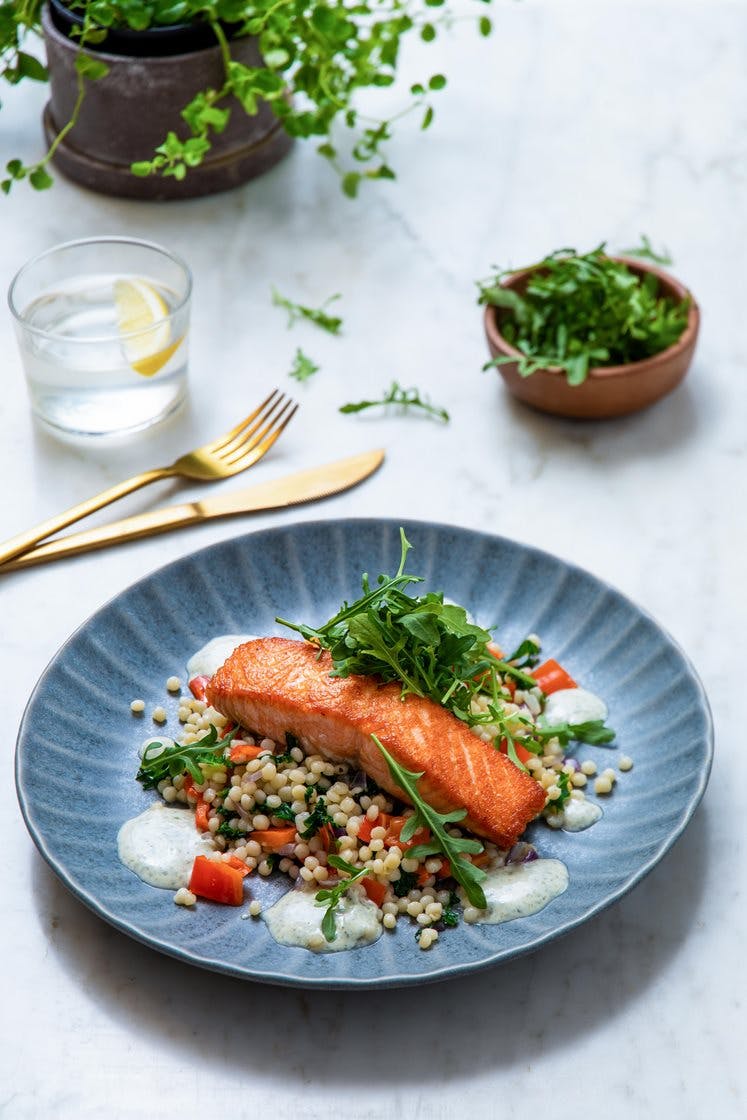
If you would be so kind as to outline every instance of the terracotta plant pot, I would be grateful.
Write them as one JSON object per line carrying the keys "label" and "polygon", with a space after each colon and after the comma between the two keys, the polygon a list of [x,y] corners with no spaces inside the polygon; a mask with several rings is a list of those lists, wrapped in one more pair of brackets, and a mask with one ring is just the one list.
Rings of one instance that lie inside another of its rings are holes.
{"label": "terracotta plant pot", "polygon": [[[510,362],[496,367],[510,392],[517,398],[540,411],[569,418],[602,419],[625,415],[647,407],[674,389],[684,377],[693,357],[699,328],[700,316],[696,302],[692,300],[686,327],[678,341],[666,350],[644,360],[617,366],[591,368],[585,382],[576,386],[569,385],[564,372],[556,367],[538,370],[527,377],[519,376],[518,363]],[[491,357],[518,356],[520,352],[504,338],[500,329],[505,310],[488,305],[484,313],[484,325]],[[689,297],[687,289],[672,276],[646,262],[627,258],[614,258],[622,261],[637,275],[652,273],[658,278],[661,292],[678,301]],[[525,270],[508,277],[502,285],[522,293],[526,288],[532,270]]]}
{"label": "terracotta plant pot", "polygon": [[[191,169],[183,180],[155,175],[140,179],[130,172],[132,162],[149,159],[170,130],[185,138],[189,133],[179,113],[199,91],[222,86],[225,74],[218,45],[181,53],[147,57],[100,52],[88,52],[107,64],[110,73],[98,80],[88,81],[78,122],[60,144],[53,158],[54,166],[69,179],[102,194],[150,200],[184,199],[231,189],[270,169],[287,154],[293,142],[267,105],[261,105],[256,116],[248,117],[236,100],[225,103],[232,113],[224,133],[213,136],[213,146],[201,166]],[[44,8],[42,22],[50,79],[51,97],[44,110],[43,124],[46,141],[50,144],[71,117],[77,94],[75,63],[78,46],[58,28],[48,8]],[[255,41],[248,37],[231,42],[232,57],[252,67],[263,64]]]}

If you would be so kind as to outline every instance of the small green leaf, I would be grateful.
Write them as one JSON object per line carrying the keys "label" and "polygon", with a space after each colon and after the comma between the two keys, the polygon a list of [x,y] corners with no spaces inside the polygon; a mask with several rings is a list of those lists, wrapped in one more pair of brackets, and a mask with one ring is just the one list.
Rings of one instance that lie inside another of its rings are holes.
{"label": "small green leaf", "polygon": [[361,176],[359,172],[347,172],[342,179],[342,189],[346,196],[353,198],[357,197]]}
{"label": "small green leaf", "polygon": [[109,67],[102,61],[93,57],[89,54],[80,51],[76,54],[75,61],[75,68],[78,74],[90,80],[97,80],[106,76],[109,72]]}
{"label": "small green leaf", "polygon": [[492,23],[489,17],[485,16],[482,16],[479,21],[479,31],[482,36],[486,37],[490,36],[492,29]]}
{"label": "small green leaf", "polygon": [[42,166],[38,166],[29,172],[29,180],[33,188],[38,191],[49,189],[53,184],[53,179]]}
{"label": "small green leaf", "polygon": [[37,81],[43,82],[48,80],[48,72],[45,66],[35,57],[24,52],[18,52],[17,59],[17,71],[20,77],[25,77]]}
{"label": "small green leaf", "polygon": [[429,88],[433,91],[437,91],[445,88],[447,81],[446,77],[441,74],[434,74],[429,80]]}

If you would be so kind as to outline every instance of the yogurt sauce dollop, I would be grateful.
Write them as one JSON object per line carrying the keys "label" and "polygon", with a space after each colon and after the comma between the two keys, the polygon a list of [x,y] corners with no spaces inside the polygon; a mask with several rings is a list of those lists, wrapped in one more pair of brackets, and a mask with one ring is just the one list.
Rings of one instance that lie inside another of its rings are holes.
{"label": "yogurt sauce dollop", "polygon": [[187,809],[168,807],[161,803],[156,803],[139,815],[125,822],[118,832],[118,851],[121,862],[145,882],[153,886],[175,890],[188,886],[195,857],[199,855],[210,856],[216,854],[212,841],[196,829],[194,813]]}
{"label": "yogurt sauce dollop", "polygon": [[291,889],[263,915],[272,937],[281,944],[306,948],[319,952],[337,952],[371,944],[381,936],[383,927],[377,916],[377,908],[373,903],[350,891],[339,901],[335,914],[337,937],[330,942],[323,938],[321,926],[326,907],[315,903],[315,892],[311,890]]}
{"label": "yogurt sauce dollop", "polygon": [[605,720],[608,713],[607,707],[603,700],[595,694],[582,688],[556,690],[546,698],[542,722],[550,726],[560,723],[569,723],[576,724],[594,720]]}
{"label": "yogurt sauce dollop", "polygon": [[188,679],[192,680],[196,677],[201,676],[212,677],[239,645],[256,639],[255,635],[218,635],[191,656],[187,664]]}
{"label": "yogurt sauce dollop", "polygon": [[[553,859],[538,859],[528,863],[508,865],[490,871],[482,885],[488,906],[485,910],[478,910],[477,923],[497,924],[528,916],[537,912],[566,890],[569,880],[567,868],[561,861]],[[469,905],[461,889],[463,904]]]}

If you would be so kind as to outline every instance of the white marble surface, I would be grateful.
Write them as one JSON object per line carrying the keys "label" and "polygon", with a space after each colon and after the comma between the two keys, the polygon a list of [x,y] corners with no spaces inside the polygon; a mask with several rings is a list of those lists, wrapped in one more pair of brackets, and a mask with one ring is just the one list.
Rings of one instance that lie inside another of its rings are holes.
{"label": "white marble surface", "polygon": [[[543,1108],[556,1120],[600,1110],[608,1120],[636,1117],[733,1120],[745,1115],[743,717],[736,700],[743,690],[745,467],[744,247],[747,242],[747,4],[710,2],[578,5],[558,2],[496,5],[496,36],[483,42],[464,24],[433,50],[408,54],[409,76],[442,68],[451,78],[430,135],[406,122],[390,151],[399,182],[372,186],[356,204],[345,201],[324,164],[302,146],[269,176],[228,196],[166,207],[100,199],[61,182],[45,197],[20,190],[0,204],[0,288],[29,255],[70,237],[111,231],[154,238],[184,253],[196,273],[191,408],[162,428],[119,448],[65,446],[36,429],[30,418],[8,314],[0,314],[3,366],[0,406],[3,528],[9,534],[221,430],[273,385],[294,389],[285,374],[298,344],[324,367],[310,384],[296,388],[303,409],[274,453],[253,472],[256,481],[375,445],[387,448],[387,465],[362,489],[301,511],[208,527],[5,578],[0,589],[0,666],[5,706],[0,830],[4,860],[0,948],[3,970],[0,1114],[5,1118],[272,1116],[374,1118],[525,1117]],[[125,585],[185,552],[255,527],[356,514],[431,518],[492,530],[546,547],[609,580],[652,612],[689,652],[708,690],[717,726],[717,754],[709,790],[689,829],[667,858],[627,899],[545,952],[457,983],[401,992],[312,994],[255,986],[186,968],[115,933],[71,898],[40,859],[23,825],[13,789],[13,739],[27,698],[43,668],[70,632]],[[674,395],[643,415],[603,425],[557,422],[512,405],[494,376],[479,372],[486,354],[473,283],[493,262],[519,264],[559,245],[631,244],[642,230],[668,246],[704,309],[703,333],[692,375]],[[448,427],[414,417],[343,417],[336,406],[380,391],[394,378],[419,386],[453,414]],[[344,337],[335,340],[300,327],[289,333],[269,301],[270,284],[303,301],[343,292]],[[3,93],[1,158],[38,153],[41,89]],[[168,486],[129,500],[128,511],[163,503],[177,490]]]}

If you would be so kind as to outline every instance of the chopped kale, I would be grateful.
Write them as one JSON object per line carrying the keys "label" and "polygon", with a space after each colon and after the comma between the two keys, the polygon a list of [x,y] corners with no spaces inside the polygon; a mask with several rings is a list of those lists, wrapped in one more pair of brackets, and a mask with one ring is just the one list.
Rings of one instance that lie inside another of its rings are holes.
{"label": "chopped kale", "polygon": [[306,821],[303,829],[299,834],[304,840],[309,839],[316,835],[325,825],[332,824],[332,819],[326,808],[326,803],[324,797],[319,796],[313,809]]}
{"label": "chopped kale", "polygon": [[404,897],[417,886],[417,873],[404,871],[400,871],[400,878],[391,884],[396,896],[401,898]]}

